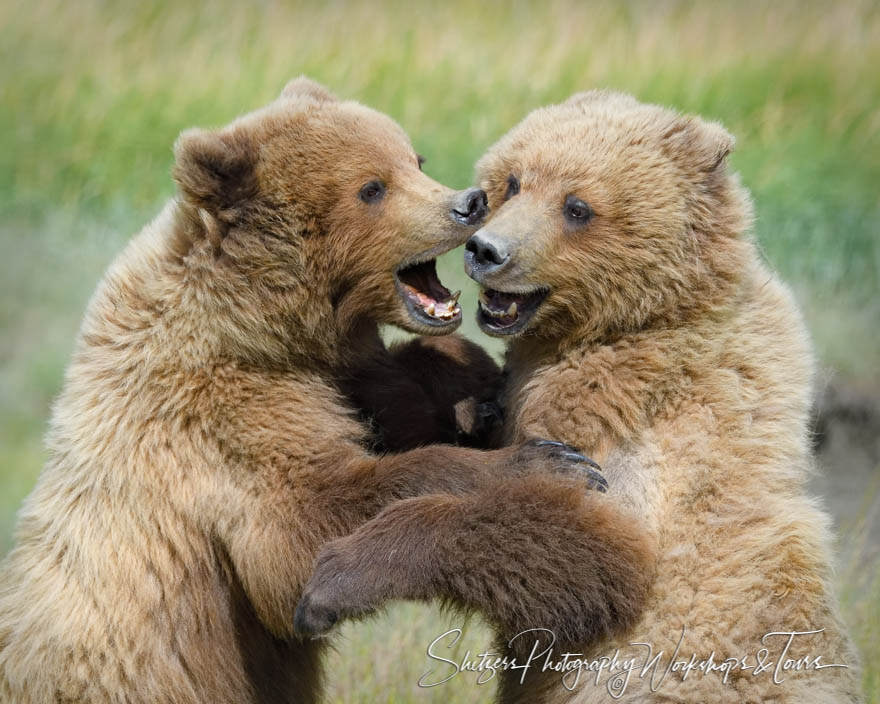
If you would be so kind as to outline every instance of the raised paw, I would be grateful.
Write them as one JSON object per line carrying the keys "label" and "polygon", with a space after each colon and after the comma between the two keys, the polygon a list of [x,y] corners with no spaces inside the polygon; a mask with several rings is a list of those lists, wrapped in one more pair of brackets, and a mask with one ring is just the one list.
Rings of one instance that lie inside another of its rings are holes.
{"label": "raised paw", "polygon": [[576,472],[585,479],[589,488],[603,492],[608,491],[608,483],[601,472],[601,467],[594,461],[581,453],[579,449],[562,442],[540,438],[536,438],[525,442],[521,449],[527,452],[529,448],[543,455],[550,459],[554,471],[566,473]]}

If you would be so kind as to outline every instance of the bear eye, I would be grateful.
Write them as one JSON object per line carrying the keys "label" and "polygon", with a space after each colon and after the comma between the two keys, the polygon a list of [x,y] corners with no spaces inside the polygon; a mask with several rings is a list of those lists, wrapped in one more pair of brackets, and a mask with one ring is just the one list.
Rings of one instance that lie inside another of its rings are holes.
{"label": "bear eye", "polygon": [[590,220],[594,213],[590,206],[582,200],[572,195],[566,197],[563,211],[565,216],[568,221],[577,224],[583,224]]}
{"label": "bear eye", "polygon": [[366,203],[372,203],[377,202],[382,199],[386,191],[385,185],[379,181],[371,181],[362,187],[359,193],[359,198]]}
{"label": "bear eye", "polygon": [[508,200],[520,192],[520,182],[518,178],[512,174],[507,178],[507,188],[504,199],[505,201]]}

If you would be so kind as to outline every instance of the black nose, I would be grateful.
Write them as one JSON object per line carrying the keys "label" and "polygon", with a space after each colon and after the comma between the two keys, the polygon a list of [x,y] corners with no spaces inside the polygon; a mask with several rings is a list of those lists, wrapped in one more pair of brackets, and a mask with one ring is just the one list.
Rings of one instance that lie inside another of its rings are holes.
{"label": "black nose", "polygon": [[469,238],[465,246],[466,252],[465,257],[470,260],[471,266],[475,269],[479,269],[486,273],[500,268],[510,258],[506,249],[500,242],[495,242],[478,232]]}
{"label": "black nose", "polygon": [[452,210],[450,212],[451,217],[458,223],[466,225],[475,225],[481,222],[488,212],[488,202],[486,194],[483,190],[476,188],[471,188],[457,194]]}

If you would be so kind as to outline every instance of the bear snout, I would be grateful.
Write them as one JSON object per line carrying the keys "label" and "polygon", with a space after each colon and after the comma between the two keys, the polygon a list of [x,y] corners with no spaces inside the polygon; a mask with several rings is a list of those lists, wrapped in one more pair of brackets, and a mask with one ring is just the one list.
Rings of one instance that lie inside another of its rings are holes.
{"label": "bear snout", "polygon": [[488,212],[488,201],[486,193],[482,189],[476,188],[471,188],[457,194],[452,208],[450,214],[453,220],[460,224],[471,226],[479,224],[485,217]]}
{"label": "bear snout", "polygon": [[466,242],[465,261],[467,273],[478,281],[485,275],[499,271],[510,259],[510,255],[504,242],[481,229]]}

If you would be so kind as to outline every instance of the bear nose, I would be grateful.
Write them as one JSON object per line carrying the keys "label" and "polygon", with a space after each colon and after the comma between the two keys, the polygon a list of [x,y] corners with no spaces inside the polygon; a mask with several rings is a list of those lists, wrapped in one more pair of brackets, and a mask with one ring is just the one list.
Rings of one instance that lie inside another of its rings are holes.
{"label": "bear nose", "polygon": [[469,238],[465,247],[466,251],[465,256],[467,262],[474,271],[478,270],[482,273],[490,273],[502,267],[509,260],[509,255],[503,244],[492,239],[481,230]]}
{"label": "bear nose", "polygon": [[456,198],[450,214],[453,220],[464,225],[475,225],[481,222],[488,212],[488,202],[486,193],[482,189],[474,188],[470,188],[458,194]]}

